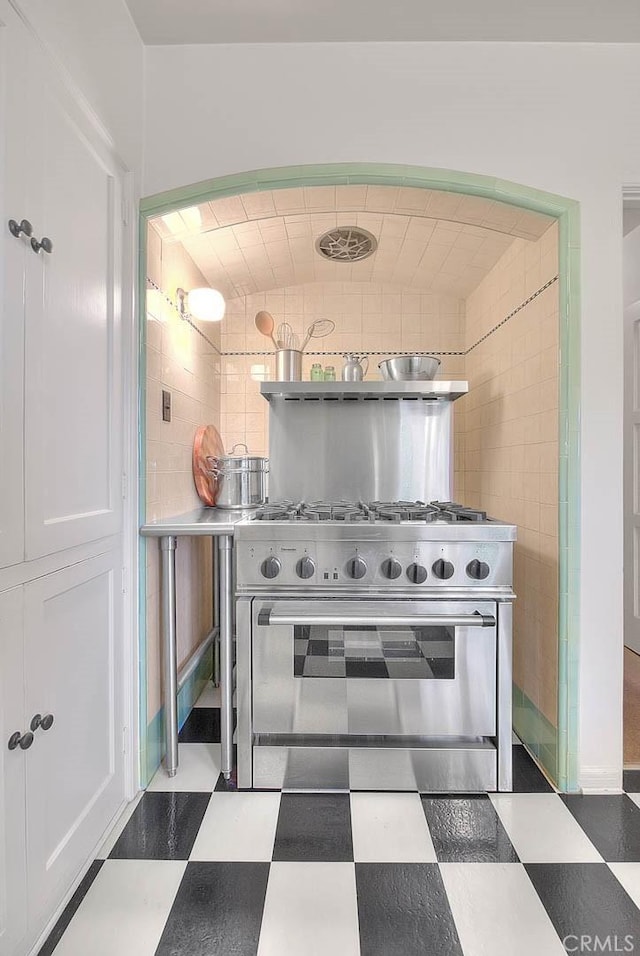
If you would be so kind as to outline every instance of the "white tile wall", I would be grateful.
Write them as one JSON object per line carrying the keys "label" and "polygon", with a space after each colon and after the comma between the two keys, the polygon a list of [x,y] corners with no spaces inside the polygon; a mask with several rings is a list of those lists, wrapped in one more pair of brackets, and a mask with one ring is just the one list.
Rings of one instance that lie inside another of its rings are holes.
{"label": "white tile wall", "polygon": [[[306,355],[303,364],[303,378],[309,378],[311,363],[320,361],[323,365],[334,364],[338,377],[343,364],[342,352],[399,351],[459,351],[464,349],[464,302],[460,298],[434,293],[422,293],[391,284],[340,282],[323,282],[288,287],[229,300],[221,335],[222,351],[269,351],[268,355],[224,356],[221,389],[221,434],[228,450],[235,442],[244,442],[254,454],[268,454],[268,405],[259,393],[259,381],[273,378],[275,372],[273,352],[269,341],[256,330],[254,322],[257,310],[268,310],[277,322],[286,321],[301,338],[314,319],[327,318],[335,322],[335,331],[325,338],[312,340],[307,349],[335,352],[332,356],[321,357]],[[463,356],[443,356],[438,377],[452,379],[465,377]],[[384,356],[371,356],[368,378],[381,378],[376,365]]]}
{"label": "white tile wall", "polygon": [[[148,296],[146,333],[147,337],[146,495],[147,519],[151,520],[192,510],[199,504],[193,481],[191,462],[194,433],[200,424],[220,425],[220,359],[211,347],[165,303],[162,296],[152,291]],[[177,627],[179,664],[185,660],[210,629],[212,614],[210,542],[206,539],[179,538],[177,551],[178,587]],[[185,289],[206,286],[206,281],[181,244],[163,242],[151,227],[148,233],[148,276],[173,299],[178,286]],[[151,538],[147,546],[147,633],[148,681],[147,708],[150,720],[161,706],[159,633],[160,607],[158,562],[159,556],[157,542]],[[172,422],[162,422],[161,390],[168,387],[172,394]],[[220,326],[208,323],[201,326],[216,345],[220,343]]]}
{"label": "white tile wall", "polygon": [[[518,597],[514,606],[514,677],[518,685],[555,726],[557,717],[558,517],[558,283],[545,291],[466,357],[466,372],[471,391],[461,402],[464,414],[464,434],[457,439],[463,446],[465,497],[468,502],[518,526],[518,540],[515,551],[514,584]],[[470,346],[557,272],[557,226],[553,225],[536,243],[517,239],[466,302],[466,339]]]}

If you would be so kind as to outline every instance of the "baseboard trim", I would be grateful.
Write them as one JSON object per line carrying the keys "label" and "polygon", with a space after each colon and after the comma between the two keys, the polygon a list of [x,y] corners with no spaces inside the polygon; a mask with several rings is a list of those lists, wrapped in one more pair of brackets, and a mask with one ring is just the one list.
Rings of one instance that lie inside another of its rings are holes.
{"label": "baseboard trim", "polygon": [[621,772],[609,769],[593,768],[586,768],[580,771],[579,781],[580,785],[580,789],[583,794],[592,794],[623,793]]}

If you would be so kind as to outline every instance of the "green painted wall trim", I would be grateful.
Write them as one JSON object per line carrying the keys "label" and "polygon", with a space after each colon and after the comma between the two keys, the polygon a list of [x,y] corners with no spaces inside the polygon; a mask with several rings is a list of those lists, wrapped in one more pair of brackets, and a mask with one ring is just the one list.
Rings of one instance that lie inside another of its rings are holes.
{"label": "green painted wall trim", "polygon": [[[160,765],[165,752],[164,725],[164,708],[162,707],[147,725],[145,721],[145,746],[141,754],[141,787],[147,787]],[[182,728],[194,704],[200,696],[213,673],[213,662],[212,647],[205,654],[194,672],[185,683],[178,694],[178,717],[179,727]]]}
{"label": "green painted wall trim", "polygon": [[578,205],[572,204],[559,217],[560,335],[559,466],[558,561],[559,569],[558,670],[558,754],[557,787],[564,792],[578,790],[579,702],[579,679],[581,530],[580,441],[581,338],[580,333],[580,213]]}
{"label": "green painted wall trim", "polygon": [[145,741],[144,746],[141,750],[141,787],[146,788],[160,765],[164,751],[164,739],[163,722],[164,712],[161,708],[147,725],[145,721]]}
{"label": "green painted wall trim", "polygon": [[303,186],[364,184],[425,188],[480,196],[510,203],[559,218],[574,201],[560,196],[495,178],[453,170],[405,165],[395,165],[368,163],[293,166],[251,171],[215,178],[141,199],[140,210],[147,217],[163,214],[177,207],[229,196],[265,190],[292,188]]}
{"label": "green painted wall trim", "polygon": [[552,781],[557,781],[558,775],[558,735],[557,730],[528,697],[515,683],[513,689],[513,726],[515,732],[535,760],[545,771]]}
{"label": "green painted wall trim", "polygon": [[[255,191],[322,185],[371,184],[432,189],[480,196],[555,217],[559,225],[560,372],[559,431],[559,565],[558,722],[555,755],[547,741],[547,727],[536,722],[545,751],[540,756],[556,766],[553,776],[560,790],[574,791],[578,786],[578,736],[580,617],[580,227],[579,204],[571,199],[501,179],[446,169],[370,163],[343,163],[270,168],[224,176],[151,196],[141,200],[139,293],[140,349],[140,450],[140,513],[144,521],[145,501],[144,357],[146,232],[148,218],[165,213],[178,207]],[[140,583],[141,741],[145,752],[147,726],[146,709],[146,645],[144,551],[142,547]]]}

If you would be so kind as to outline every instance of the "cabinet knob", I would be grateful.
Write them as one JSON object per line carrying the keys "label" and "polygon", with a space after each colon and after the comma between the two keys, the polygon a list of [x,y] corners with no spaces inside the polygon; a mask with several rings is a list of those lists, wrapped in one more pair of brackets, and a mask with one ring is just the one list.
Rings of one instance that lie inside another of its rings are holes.
{"label": "cabinet knob", "polygon": [[30,723],[30,730],[34,732],[40,727],[43,731],[48,731],[54,723],[54,716],[51,714],[47,714],[43,716],[39,714],[35,714]]}
{"label": "cabinet knob", "polygon": [[8,743],[8,750],[15,750],[18,746],[22,749],[25,750],[29,749],[33,742],[34,738],[33,733],[29,732],[22,734],[19,732],[15,732],[10,736]]}
{"label": "cabinet knob", "polygon": [[34,236],[31,240],[31,246],[34,252],[37,254],[39,253],[41,249],[45,252],[50,254],[53,250],[53,242],[47,237],[43,237],[39,242]]}
{"label": "cabinet knob", "polygon": [[8,227],[10,232],[14,237],[19,238],[22,233],[27,237],[31,237],[33,230],[31,223],[28,220],[24,219],[18,224],[15,220],[11,219],[8,222]]}

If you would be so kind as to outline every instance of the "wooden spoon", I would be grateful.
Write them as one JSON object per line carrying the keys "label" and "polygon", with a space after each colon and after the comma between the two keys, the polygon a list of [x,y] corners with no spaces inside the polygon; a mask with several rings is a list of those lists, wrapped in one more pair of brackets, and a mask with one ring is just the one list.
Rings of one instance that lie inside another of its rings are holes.
{"label": "wooden spoon", "polygon": [[255,326],[262,335],[271,339],[276,349],[279,347],[273,333],[275,322],[273,317],[268,311],[259,311],[255,317]]}

